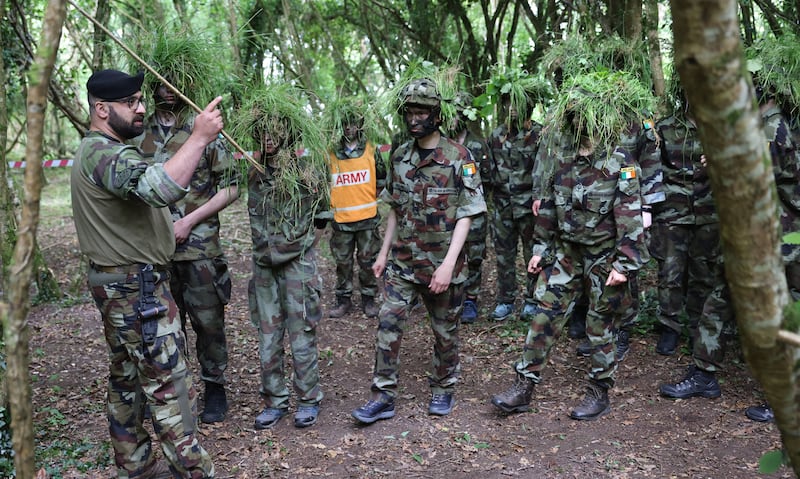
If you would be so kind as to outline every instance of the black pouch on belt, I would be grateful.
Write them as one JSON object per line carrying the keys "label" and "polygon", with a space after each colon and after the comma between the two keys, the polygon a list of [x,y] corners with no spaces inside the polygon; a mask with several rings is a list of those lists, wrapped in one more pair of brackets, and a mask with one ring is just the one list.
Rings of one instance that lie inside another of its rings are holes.
{"label": "black pouch on belt", "polygon": [[157,334],[158,324],[158,317],[164,314],[168,310],[167,306],[161,304],[155,296],[155,284],[154,269],[152,264],[143,264],[139,266],[139,299],[137,307],[138,316],[141,322],[142,334],[142,340],[145,345],[150,345],[154,343]]}

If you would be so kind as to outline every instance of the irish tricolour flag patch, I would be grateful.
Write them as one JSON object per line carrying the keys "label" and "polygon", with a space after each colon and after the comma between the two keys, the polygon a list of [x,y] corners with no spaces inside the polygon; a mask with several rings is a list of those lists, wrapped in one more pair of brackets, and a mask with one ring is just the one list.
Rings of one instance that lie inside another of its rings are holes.
{"label": "irish tricolour flag patch", "polygon": [[626,180],[636,178],[636,172],[634,167],[625,167],[620,169],[620,178]]}

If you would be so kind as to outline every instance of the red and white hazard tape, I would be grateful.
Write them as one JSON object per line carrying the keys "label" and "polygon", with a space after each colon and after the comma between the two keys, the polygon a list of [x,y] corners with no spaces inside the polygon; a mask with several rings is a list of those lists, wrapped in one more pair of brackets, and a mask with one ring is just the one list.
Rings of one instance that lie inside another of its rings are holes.
{"label": "red and white hazard tape", "polygon": [[[47,160],[42,162],[42,167],[47,168],[66,167],[70,167],[74,164],[72,159],[58,159],[56,160]],[[8,168],[26,168],[26,162],[24,161],[8,161]]]}

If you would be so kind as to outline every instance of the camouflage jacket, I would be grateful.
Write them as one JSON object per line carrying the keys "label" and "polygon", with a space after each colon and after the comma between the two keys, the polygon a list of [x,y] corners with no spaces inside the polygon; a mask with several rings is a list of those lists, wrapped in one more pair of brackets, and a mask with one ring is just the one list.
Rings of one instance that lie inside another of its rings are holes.
{"label": "camouflage jacket", "polygon": [[563,141],[553,159],[555,167],[552,181],[542,205],[537,219],[535,255],[543,256],[544,264],[551,264],[556,254],[554,246],[556,235],[563,241],[607,250],[612,255],[614,268],[620,272],[637,271],[649,258],[644,242],[644,231],[641,213],[641,198],[639,181],[640,169],[629,153],[621,148],[616,148],[610,156],[604,151],[595,152],[591,158],[577,156],[574,141]]}
{"label": "camouflage jacket", "polygon": [[491,134],[488,143],[492,154],[489,159],[488,170],[489,174],[485,181],[493,196],[494,205],[499,209],[512,208],[512,215],[516,218],[532,214],[533,194],[533,172],[541,128],[539,124],[532,122],[531,129],[511,133],[506,125],[502,125],[494,130]]}
{"label": "camouflage jacket", "polygon": [[[178,220],[205,204],[220,190],[239,184],[241,175],[233,161],[232,156],[219,139],[207,146],[189,184],[189,192],[184,198],[170,206],[173,222]],[[143,153],[146,160],[157,163],[163,163],[169,160],[188,139],[191,134],[194,116],[181,125],[174,125],[165,133],[153,114],[146,120],[144,133],[133,140]],[[176,246],[174,260],[183,261],[215,257],[223,254],[219,236],[220,221],[217,213],[194,226],[187,241]]]}
{"label": "camouflage jacket", "polygon": [[81,250],[93,262],[102,266],[115,266],[142,263],[165,265],[171,260],[175,246],[174,234],[169,212],[166,206],[180,199],[188,192],[169,177],[161,164],[152,165],[145,161],[137,148],[122,143],[97,131],[89,131],[79,145],[71,173],[71,189],[73,214]]}
{"label": "camouflage jacket", "polygon": [[[389,266],[405,280],[421,284],[429,284],[435,270],[445,258],[456,223],[459,219],[476,215],[486,211],[486,205],[482,194],[480,173],[469,151],[454,141],[442,136],[436,148],[421,159],[415,140],[408,142],[397,148],[390,160],[390,177],[380,198],[393,209],[397,218],[397,228]],[[466,269],[464,265],[464,254],[462,250],[453,273],[452,283],[457,284],[466,280]]]}
{"label": "camouflage jacket", "polygon": [[262,267],[276,267],[298,258],[313,247],[315,242],[314,220],[318,215],[327,210],[327,199],[320,192],[311,190],[308,186],[299,183],[291,196],[281,189],[273,168],[266,166],[263,174],[251,167],[248,174],[248,208],[251,230],[253,259],[255,264]]}
{"label": "camouflage jacket", "polygon": [[719,222],[714,204],[707,169],[701,165],[700,158],[703,152],[695,125],[673,116],[659,121],[655,126],[659,136],[660,164],[663,175],[663,185],[664,201],[653,205],[653,221],[668,224],[699,225],[710,224]]}
{"label": "camouflage jacket", "polygon": [[[781,211],[781,225],[784,233],[800,231],[800,158],[786,119],[777,107],[771,107],[762,114],[764,131],[773,165],[773,169]],[[792,249],[800,249],[799,245],[792,245]]]}
{"label": "camouflage jacket", "polygon": [[661,152],[659,148],[660,144],[652,120],[646,118],[644,121],[634,123],[629,130],[621,134],[619,146],[627,150],[639,165],[642,171],[642,176],[639,180],[643,205],[651,205],[662,202],[666,199],[663,187],[663,172],[661,166]]}
{"label": "camouflage jacket", "polygon": [[[348,232],[371,230],[379,227],[381,218],[379,213],[375,217],[351,223],[338,223],[334,221],[331,222],[333,230]],[[384,188],[386,181],[386,164],[383,156],[377,146],[374,151],[375,161],[377,191],[375,196]],[[363,155],[366,145],[366,141],[359,141],[357,147],[353,150],[349,152],[345,151],[344,146],[340,144],[333,152],[339,160],[343,160],[357,158]]]}
{"label": "camouflage jacket", "polygon": [[494,163],[492,151],[485,140],[479,135],[468,129],[463,144],[471,153],[478,166],[482,181],[485,178],[489,178],[491,174],[491,167]]}

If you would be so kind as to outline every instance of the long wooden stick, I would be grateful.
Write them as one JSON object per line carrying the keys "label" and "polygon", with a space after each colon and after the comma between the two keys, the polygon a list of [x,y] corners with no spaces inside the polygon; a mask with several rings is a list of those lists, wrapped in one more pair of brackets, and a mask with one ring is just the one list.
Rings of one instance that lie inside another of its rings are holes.
{"label": "long wooden stick", "polygon": [[[191,100],[183,94],[179,90],[134,52],[102,24],[91,15],[80,7],[72,0],[65,0],[99,28],[153,75],[163,84],[173,92],[196,112],[200,114],[203,110]],[[260,172],[264,174],[264,168],[257,162],[226,132],[222,130],[221,135],[236,148],[250,164]]]}

